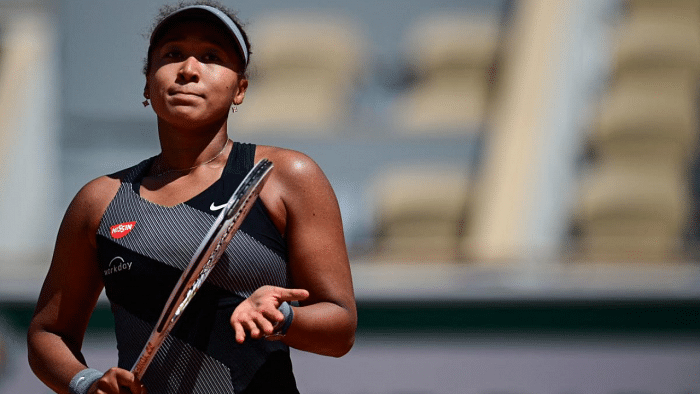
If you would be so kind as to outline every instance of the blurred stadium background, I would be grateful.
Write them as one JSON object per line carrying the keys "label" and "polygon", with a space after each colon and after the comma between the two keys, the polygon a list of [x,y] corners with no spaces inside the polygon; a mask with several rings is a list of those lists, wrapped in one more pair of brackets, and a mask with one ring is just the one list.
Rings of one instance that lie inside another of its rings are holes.
{"label": "blurred stadium background", "polygon": [[[226,0],[247,23],[253,47],[251,85],[245,102],[230,121],[230,135],[237,140],[290,147],[307,153],[324,168],[338,195],[350,250],[360,318],[356,347],[345,358],[333,359],[294,352],[300,390],[307,393],[675,393],[700,393],[700,272],[698,264],[700,169],[698,150],[698,78],[700,74],[700,0],[429,0],[298,0]],[[27,367],[24,334],[48,264],[58,224],[70,199],[85,182],[158,153],[154,114],[141,106],[143,83],[141,70],[147,42],[143,37],[162,0],[0,0],[0,393],[47,393]],[[91,365],[105,369],[116,361],[109,306],[104,299],[94,313],[84,350]]]}

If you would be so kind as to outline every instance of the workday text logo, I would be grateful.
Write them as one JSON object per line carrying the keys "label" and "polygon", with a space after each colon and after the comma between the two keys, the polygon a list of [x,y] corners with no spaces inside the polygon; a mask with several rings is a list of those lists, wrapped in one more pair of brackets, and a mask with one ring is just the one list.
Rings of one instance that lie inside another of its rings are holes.
{"label": "workday text logo", "polygon": [[115,273],[123,271],[127,271],[131,269],[133,262],[126,262],[121,256],[115,256],[109,263],[108,268],[104,270],[104,276],[108,276]]}

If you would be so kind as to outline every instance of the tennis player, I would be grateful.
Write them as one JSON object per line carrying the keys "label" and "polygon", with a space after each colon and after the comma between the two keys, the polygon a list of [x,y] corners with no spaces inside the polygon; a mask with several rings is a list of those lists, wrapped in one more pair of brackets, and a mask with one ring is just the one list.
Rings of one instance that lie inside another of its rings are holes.
{"label": "tennis player", "polygon": [[[234,14],[217,3],[201,3],[164,8],[153,28],[146,61],[144,96],[156,115],[161,153],[116,174],[100,177],[85,185],[70,204],[60,227],[53,256],[28,333],[29,362],[36,375],[51,389],[60,393],[298,393],[288,348],[339,357],[347,353],[353,345],[357,319],[351,276],[338,204],[329,182],[316,163],[302,153],[280,148],[233,142],[226,133],[228,116],[244,116],[244,112],[233,115],[232,107],[243,103],[248,84],[246,69],[250,59],[250,42]],[[149,336],[176,281],[227,200],[253,164],[265,157],[275,165],[253,208],[216,267],[173,330],[140,381],[130,371]],[[114,315],[119,364],[104,372],[89,368],[80,350],[91,312],[104,288]]]}

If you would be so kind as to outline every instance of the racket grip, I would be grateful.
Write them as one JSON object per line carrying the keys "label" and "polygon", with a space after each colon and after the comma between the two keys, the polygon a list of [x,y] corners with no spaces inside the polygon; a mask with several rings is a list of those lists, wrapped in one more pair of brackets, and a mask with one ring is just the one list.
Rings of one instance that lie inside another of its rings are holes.
{"label": "racket grip", "polygon": [[141,356],[132,369],[132,373],[140,380],[141,380],[148,366],[154,355],[153,353],[156,351],[154,343],[149,341],[143,351]]}

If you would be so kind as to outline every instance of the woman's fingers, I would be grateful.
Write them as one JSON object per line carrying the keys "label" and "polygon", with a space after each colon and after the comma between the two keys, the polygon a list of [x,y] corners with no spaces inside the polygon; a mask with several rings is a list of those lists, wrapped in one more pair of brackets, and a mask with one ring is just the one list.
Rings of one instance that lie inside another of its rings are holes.
{"label": "woman's fingers", "polygon": [[232,319],[232,325],[234,329],[236,341],[239,343],[243,343],[245,340],[246,334],[244,329],[242,325],[239,321],[235,320]]}
{"label": "woman's fingers", "polygon": [[302,301],[309,297],[309,292],[304,289],[290,289],[282,288],[278,297],[278,301],[285,301],[289,302],[294,301]]}
{"label": "woman's fingers", "polygon": [[275,306],[270,306],[262,311],[262,314],[269,323],[273,326],[284,320],[284,316],[282,312],[279,311],[279,309],[274,307]]}
{"label": "woman's fingers", "polygon": [[[145,394],[146,392],[145,387],[136,379],[134,375],[127,371],[120,370],[124,372],[118,376],[118,381],[119,385],[122,390],[121,392],[135,394]],[[125,388],[129,391],[124,391]]]}
{"label": "woman's fingers", "polygon": [[110,368],[96,383],[93,387],[94,393],[99,394],[148,394],[145,388],[141,383],[131,372],[120,368]]}
{"label": "woman's fingers", "polygon": [[249,319],[240,321],[235,319],[232,324],[237,342],[241,343],[245,342],[246,332],[250,332],[250,337],[254,339],[258,339],[273,332],[274,328],[273,324],[265,317],[262,314],[257,317],[252,317]]}
{"label": "woman's fingers", "polygon": [[252,338],[256,339],[260,337],[260,332],[254,318],[251,317],[250,319],[244,321],[244,326],[250,334]]}
{"label": "woman's fingers", "polygon": [[[261,315],[256,318],[255,322],[259,330],[260,334],[256,339],[261,337],[265,335],[271,335],[274,330],[274,325],[269,318],[261,314]],[[275,323],[277,322],[275,319]]]}
{"label": "woman's fingers", "polygon": [[234,311],[234,315],[231,319],[231,324],[234,330],[235,334],[236,341],[239,343],[244,343],[246,336],[246,332],[249,332],[251,337],[256,339],[260,337],[260,331],[254,318],[250,317],[245,317],[241,315],[237,315]]}
{"label": "woman's fingers", "polygon": [[280,287],[270,286],[263,286],[257,290],[247,299],[238,305],[231,316],[231,324],[234,330],[237,343],[243,343],[248,333],[252,339],[258,339],[273,333],[276,326],[285,319],[284,314],[278,310],[279,305],[285,302],[302,301],[309,297],[309,292],[304,289],[288,289]]}

